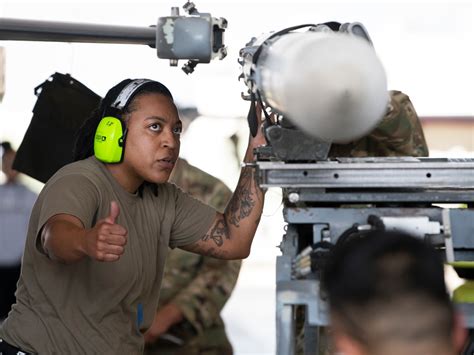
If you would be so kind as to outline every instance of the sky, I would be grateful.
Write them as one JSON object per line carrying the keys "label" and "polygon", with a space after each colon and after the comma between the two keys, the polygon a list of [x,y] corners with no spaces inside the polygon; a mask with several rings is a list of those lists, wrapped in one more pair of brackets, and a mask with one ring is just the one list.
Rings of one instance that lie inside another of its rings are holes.
{"label": "sky", "polygon": [[[247,129],[244,117],[248,110],[248,104],[239,97],[247,88],[237,79],[241,69],[237,61],[239,51],[252,37],[291,26],[306,23],[320,23],[333,20],[341,22],[361,22],[368,30],[377,53],[385,68],[389,88],[403,91],[409,95],[420,116],[474,116],[474,105],[472,88],[474,80],[474,51],[473,14],[474,6],[472,1],[418,1],[414,0],[382,1],[272,1],[268,0],[208,1],[195,0],[199,11],[226,18],[229,24],[225,34],[225,42],[228,47],[228,58],[198,66],[193,74],[187,76],[178,68],[170,67],[167,61],[158,59],[154,49],[140,45],[84,44],[0,41],[0,46],[6,47],[6,92],[0,107],[0,140],[9,139],[18,147],[31,119],[31,112],[36,100],[32,90],[55,72],[68,73],[100,95],[104,95],[108,89],[123,79],[145,77],[161,81],[170,88],[177,102],[183,106],[196,106],[204,116],[193,123],[183,139],[182,155],[191,162],[225,181],[232,189],[235,185],[239,167],[228,138],[236,132],[241,139],[240,150],[245,148]],[[274,353],[274,262],[283,230],[281,211],[281,196],[278,191],[268,191],[264,216],[249,259],[245,264],[234,295],[223,311],[237,354],[259,354]],[[185,1],[144,1],[80,0],[42,1],[0,0],[0,18],[16,18],[148,27],[157,23],[158,16],[169,16],[171,6],[182,6]]]}

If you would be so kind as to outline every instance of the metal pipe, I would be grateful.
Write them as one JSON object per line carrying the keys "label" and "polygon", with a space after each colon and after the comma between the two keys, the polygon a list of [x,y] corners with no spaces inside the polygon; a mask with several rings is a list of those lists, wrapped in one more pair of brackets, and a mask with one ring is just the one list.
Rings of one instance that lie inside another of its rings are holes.
{"label": "metal pipe", "polygon": [[95,43],[126,44],[136,44],[147,45],[155,49],[156,35],[156,26],[144,27],[119,26],[95,24],[75,23],[30,20],[5,18],[0,18],[0,40],[35,41],[70,42]]}

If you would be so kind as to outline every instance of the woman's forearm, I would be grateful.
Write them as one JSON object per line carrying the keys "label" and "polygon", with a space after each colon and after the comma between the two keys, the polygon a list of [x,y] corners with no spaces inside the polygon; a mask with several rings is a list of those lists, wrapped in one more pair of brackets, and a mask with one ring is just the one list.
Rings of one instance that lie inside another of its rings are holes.
{"label": "woman's forearm", "polygon": [[79,261],[86,256],[84,248],[85,230],[83,227],[79,226],[69,218],[63,215],[59,215],[53,217],[46,223],[41,232],[41,239],[43,248],[47,255],[53,260],[65,263],[74,263]]}

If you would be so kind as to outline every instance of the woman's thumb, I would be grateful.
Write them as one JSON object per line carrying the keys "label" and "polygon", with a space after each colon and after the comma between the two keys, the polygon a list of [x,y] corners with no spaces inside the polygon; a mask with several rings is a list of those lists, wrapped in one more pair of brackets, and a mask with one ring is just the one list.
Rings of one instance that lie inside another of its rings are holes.
{"label": "woman's thumb", "polygon": [[111,201],[110,209],[110,213],[109,214],[106,218],[106,220],[108,223],[115,224],[116,219],[118,216],[120,212],[120,208],[117,202],[115,201]]}

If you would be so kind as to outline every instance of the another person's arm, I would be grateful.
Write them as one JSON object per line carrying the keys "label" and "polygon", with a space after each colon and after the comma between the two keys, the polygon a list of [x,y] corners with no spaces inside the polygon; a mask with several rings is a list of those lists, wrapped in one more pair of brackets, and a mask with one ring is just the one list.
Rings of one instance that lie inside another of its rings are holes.
{"label": "another person's arm", "polygon": [[221,260],[209,257],[204,257],[203,262],[199,269],[195,278],[173,298],[165,305],[158,310],[153,321],[152,325],[145,334],[145,342],[153,342],[162,334],[168,331],[173,325],[185,320],[191,324],[198,334],[207,328],[218,323],[221,310],[229,298],[236,284],[241,265],[241,260]]}
{"label": "another person's arm", "polygon": [[429,152],[419,117],[409,97],[405,94],[399,91],[390,91],[390,102],[386,113],[383,118],[371,132],[365,136],[355,141],[345,144],[332,144],[329,154],[330,157],[344,157],[389,156],[428,156]]}
{"label": "another person's arm", "polygon": [[[144,335],[146,343],[151,343],[176,324],[181,324],[184,320],[199,334],[208,328],[220,324],[221,320],[220,312],[229,298],[237,280],[242,260],[223,260],[211,257],[192,255],[186,252],[175,250],[168,256],[167,267],[169,274],[165,271],[164,284],[168,284],[164,291],[172,291],[173,297],[166,297],[162,305],[158,308],[151,326]],[[232,195],[232,191],[221,181],[183,160],[180,159],[170,180],[192,196],[214,208],[220,212],[224,211]],[[174,276],[174,272],[178,272],[187,282],[177,282]],[[194,260],[197,262],[187,263],[184,259]]]}

